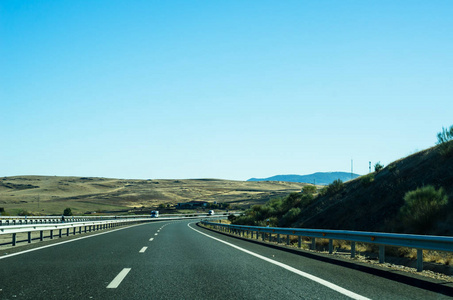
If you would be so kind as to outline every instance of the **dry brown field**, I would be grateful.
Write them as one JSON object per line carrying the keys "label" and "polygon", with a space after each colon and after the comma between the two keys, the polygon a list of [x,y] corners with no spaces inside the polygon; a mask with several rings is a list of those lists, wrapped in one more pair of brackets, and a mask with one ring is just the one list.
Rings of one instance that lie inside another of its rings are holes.
{"label": "dry brown field", "polygon": [[178,203],[192,201],[204,201],[222,203],[230,203],[231,207],[246,208],[254,204],[263,203],[273,197],[285,196],[289,193],[300,191],[305,184],[301,183],[279,182],[256,182],[209,179],[163,180],[143,180],[88,177],[32,176],[0,177],[0,205],[9,215],[15,215],[25,211],[31,214],[40,215],[60,215],[67,206],[76,214],[99,212],[110,213],[114,212],[121,213],[136,209],[151,210],[163,205],[173,207]]}

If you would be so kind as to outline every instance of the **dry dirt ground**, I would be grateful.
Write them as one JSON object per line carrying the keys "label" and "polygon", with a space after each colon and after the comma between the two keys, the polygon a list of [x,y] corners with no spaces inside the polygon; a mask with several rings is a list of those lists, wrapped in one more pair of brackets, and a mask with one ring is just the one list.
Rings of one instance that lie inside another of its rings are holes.
{"label": "dry dirt ground", "polygon": [[168,180],[145,180],[79,177],[37,176],[0,177],[0,207],[13,216],[23,210],[33,214],[48,215],[60,215],[66,207],[71,208],[74,214],[83,214],[89,212],[123,212],[135,208],[155,209],[161,204],[173,206],[178,203],[196,200],[221,203],[228,203],[239,208],[244,208],[257,203],[263,203],[273,197],[285,196],[289,193],[300,191],[305,184],[301,183],[277,182],[254,182],[208,179]]}

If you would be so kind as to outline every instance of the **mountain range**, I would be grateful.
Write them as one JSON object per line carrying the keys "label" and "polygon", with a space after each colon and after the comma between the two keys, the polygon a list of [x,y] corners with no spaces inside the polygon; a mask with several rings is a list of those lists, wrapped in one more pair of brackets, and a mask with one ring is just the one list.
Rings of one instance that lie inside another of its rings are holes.
{"label": "mountain range", "polygon": [[278,175],[266,178],[251,178],[246,181],[279,181],[292,182],[309,183],[319,185],[327,185],[338,179],[342,180],[344,182],[358,177],[362,175],[353,173],[341,172],[318,172],[313,174],[305,175]]}

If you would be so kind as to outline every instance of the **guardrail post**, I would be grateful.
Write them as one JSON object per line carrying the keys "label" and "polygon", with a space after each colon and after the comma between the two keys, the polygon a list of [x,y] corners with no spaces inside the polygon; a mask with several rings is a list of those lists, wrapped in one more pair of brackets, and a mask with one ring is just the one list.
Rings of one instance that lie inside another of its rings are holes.
{"label": "guardrail post", "polygon": [[70,236],[69,235],[70,228],[67,228],[66,236]]}
{"label": "guardrail post", "polygon": [[15,246],[16,244],[16,233],[13,233],[12,236],[12,246]]}
{"label": "guardrail post", "polygon": [[316,239],[317,238],[313,237],[311,239],[311,250],[316,250]]}
{"label": "guardrail post", "polygon": [[31,232],[28,232],[28,243],[31,243]]}
{"label": "guardrail post", "polygon": [[423,270],[423,250],[421,249],[417,249],[417,272],[422,272]]}
{"label": "guardrail post", "polygon": [[278,244],[281,243],[281,239],[280,234],[277,234],[277,242]]}
{"label": "guardrail post", "polygon": [[263,231],[262,236],[262,241],[265,241],[265,234]]}
{"label": "guardrail post", "polygon": [[43,241],[43,231],[40,231],[40,241]]}
{"label": "guardrail post", "polygon": [[384,263],[385,261],[385,245],[379,245],[379,263]]}
{"label": "guardrail post", "polygon": [[290,245],[290,236],[288,233],[287,238],[287,243],[285,244]]}
{"label": "guardrail post", "polygon": [[53,239],[53,230],[50,230],[50,239]]}
{"label": "guardrail post", "polygon": [[329,239],[329,254],[332,254],[333,252],[333,240],[331,239]]}
{"label": "guardrail post", "polygon": [[73,227],[73,235],[77,234],[76,233],[76,229],[77,228]]}
{"label": "guardrail post", "polygon": [[63,237],[62,236],[62,229],[59,229],[59,238]]}
{"label": "guardrail post", "polygon": [[298,248],[301,248],[302,239],[301,236],[298,236]]}
{"label": "guardrail post", "polygon": [[356,252],[356,242],[352,241],[351,244],[351,258],[355,258]]}

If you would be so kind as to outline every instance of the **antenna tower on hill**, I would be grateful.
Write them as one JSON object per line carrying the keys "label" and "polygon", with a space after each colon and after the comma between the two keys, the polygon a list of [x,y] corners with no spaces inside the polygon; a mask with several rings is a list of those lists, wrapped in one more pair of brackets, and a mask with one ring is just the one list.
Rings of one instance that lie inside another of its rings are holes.
{"label": "antenna tower on hill", "polygon": [[351,181],[353,178],[353,159],[351,159]]}

